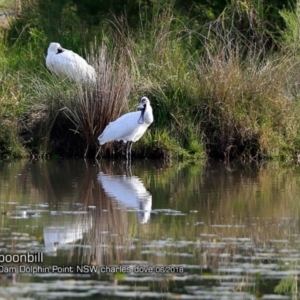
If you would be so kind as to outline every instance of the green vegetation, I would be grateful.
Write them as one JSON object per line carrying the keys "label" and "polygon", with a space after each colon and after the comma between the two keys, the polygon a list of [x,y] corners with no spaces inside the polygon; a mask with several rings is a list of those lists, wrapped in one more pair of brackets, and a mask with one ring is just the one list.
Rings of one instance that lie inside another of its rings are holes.
{"label": "green vegetation", "polygon": [[[290,6],[284,1],[263,2],[259,1],[217,1],[213,4],[208,1],[116,1],[113,5],[103,1],[89,0],[85,1],[69,0],[57,1],[40,0],[11,1],[11,8],[17,7],[19,14],[9,19],[9,26],[1,29],[0,50],[0,156],[14,156],[36,155],[93,156],[97,150],[97,138],[108,122],[134,108],[141,95],[149,96],[154,110],[155,122],[134,148],[134,156],[202,157],[206,155],[224,159],[241,158],[245,160],[265,158],[284,158],[297,156],[300,150],[299,86],[299,43],[298,2]],[[64,78],[58,78],[45,68],[45,57],[48,45],[54,41],[59,42],[66,48],[71,49],[83,56],[95,67],[99,76],[96,87],[83,87]],[[108,156],[121,154],[121,144],[115,143],[106,146],[103,154]],[[5,6],[0,2],[1,10],[9,9],[6,2]]]}

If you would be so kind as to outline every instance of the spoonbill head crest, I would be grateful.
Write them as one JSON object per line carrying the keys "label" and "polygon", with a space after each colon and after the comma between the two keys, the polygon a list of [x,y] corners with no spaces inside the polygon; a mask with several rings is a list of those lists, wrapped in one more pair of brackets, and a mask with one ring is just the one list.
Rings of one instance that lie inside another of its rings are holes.
{"label": "spoonbill head crest", "polygon": [[64,50],[59,43],[54,42],[50,43],[50,44],[48,48],[47,54],[49,55],[50,54],[55,54],[62,53]]}

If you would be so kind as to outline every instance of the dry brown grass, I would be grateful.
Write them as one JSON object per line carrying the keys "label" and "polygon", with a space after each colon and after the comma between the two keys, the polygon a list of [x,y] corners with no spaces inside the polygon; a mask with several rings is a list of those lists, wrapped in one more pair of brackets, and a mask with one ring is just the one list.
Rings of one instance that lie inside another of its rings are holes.
{"label": "dry brown grass", "polygon": [[86,86],[78,88],[78,96],[63,104],[66,106],[64,112],[74,124],[78,133],[83,137],[87,145],[85,156],[88,154],[89,150],[96,151],[98,144],[97,138],[104,129],[108,123],[119,117],[124,111],[128,109],[128,101],[131,88],[131,80],[128,68],[126,64],[125,57],[122,52],[117,49],[110,52],[104,44],[99,50],[90,57],[90,63],[95,66],[97,74],[97,81],[96,86]]}
{"label": "dry brown grass", "polygon": [[213,156],[222,156],[228,159],[234,157],[255,158],[269,156],[293,155],[293,151],[290,145],[296,140],[299,121],[297,103],[294,97],[290,92],[297,80],[295,75],[299,69],[299,64],[289,55],[278,57],[274,56],[260,60],[259,54],[248,53],[242,60],[237,50],[228,43],[213,53],[207,47],[207,57],[198,65],[199,79],[199,94],[201,99],[198,103],[198,110],[204,112],[201,116],[207,146]]}

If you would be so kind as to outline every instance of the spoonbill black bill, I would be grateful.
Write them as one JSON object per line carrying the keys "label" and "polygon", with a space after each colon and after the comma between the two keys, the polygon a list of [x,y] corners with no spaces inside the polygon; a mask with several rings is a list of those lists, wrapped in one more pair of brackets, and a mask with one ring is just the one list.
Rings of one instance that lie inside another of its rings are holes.
{"label": "spoonbill black bill", "polygon": [[[132,144],[140,139],[154,120],[153,115],[153,111],[148,98],[144,96],[141,99],[140,103],[136,108],[140,111],[132,112],[123,115],[114,121],[109,123],[106,127],[102,133],[98,138],[100,145],[113,141],[122,141],[127,143],[126,152],[126,159],[130,161],[131,155]],[[99,154],[97,152],[96,156]]]}

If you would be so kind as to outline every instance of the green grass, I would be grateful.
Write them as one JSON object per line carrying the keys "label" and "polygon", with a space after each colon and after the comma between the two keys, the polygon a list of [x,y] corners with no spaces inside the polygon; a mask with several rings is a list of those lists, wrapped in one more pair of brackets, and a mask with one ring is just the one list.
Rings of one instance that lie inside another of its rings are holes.
{"label": "green grass", "polygon": [[[134,155],[139,156],[157,156],[189,158],[209,156],[225,159],[241,158],[245,160],[264,158],[283,158],[296,156],[300,150],[300,132],[298,80],[299,60],[294,48],[289,49],[287,34],[295,32],[291,29],[282,34],[282,48],[269,49],[262,43],[255,44],[229,22],[219,18],[210,27],[211,32],[205,36],[190,28],[184,18],[174,14],[172,5],[154,13],[152,18],[142,22],[133,30],[124,19],[117,19],[93,38],[95,43],[82,45],[80,53],[96,68],[98,75],[97,85],[86,87],[74,83],[65,78],[58,78],[45,68],[45,56],[49,41],[47,26],[39,27],[41,20],[35,10],[34,15],[12,21],[9,29],[2,34],[0,44],[0,67],[2,71],[0,78],[0,154],[9,156],[42,155],[93,156],[97,150],[97,137],[108,123],[122,114],[134,109],[138,100],[143,94],[149,97],[154,110],[154,122],[145,135],[134,147]],[[72,48],[80,39],[80,33],[73,28],[63,33],[66,48]],[[118,154],[122,145],[115,143],[106,146],[104,155]],[[72,19],[73,10],[63,11],[67,16],[66,20]],[[85,40],[91,40],[96,31],[92,28],[89,35]],[[254,16],[250,23],[256,22],[258,16]],[[287,26],[295,26],[293,22],[287,22]],[[290,14],[284,11],[285,20]]]}
{"label": "green grass", "polygon": [[20,0],[0,0],[0,11],[15,10],[20,4]]}

